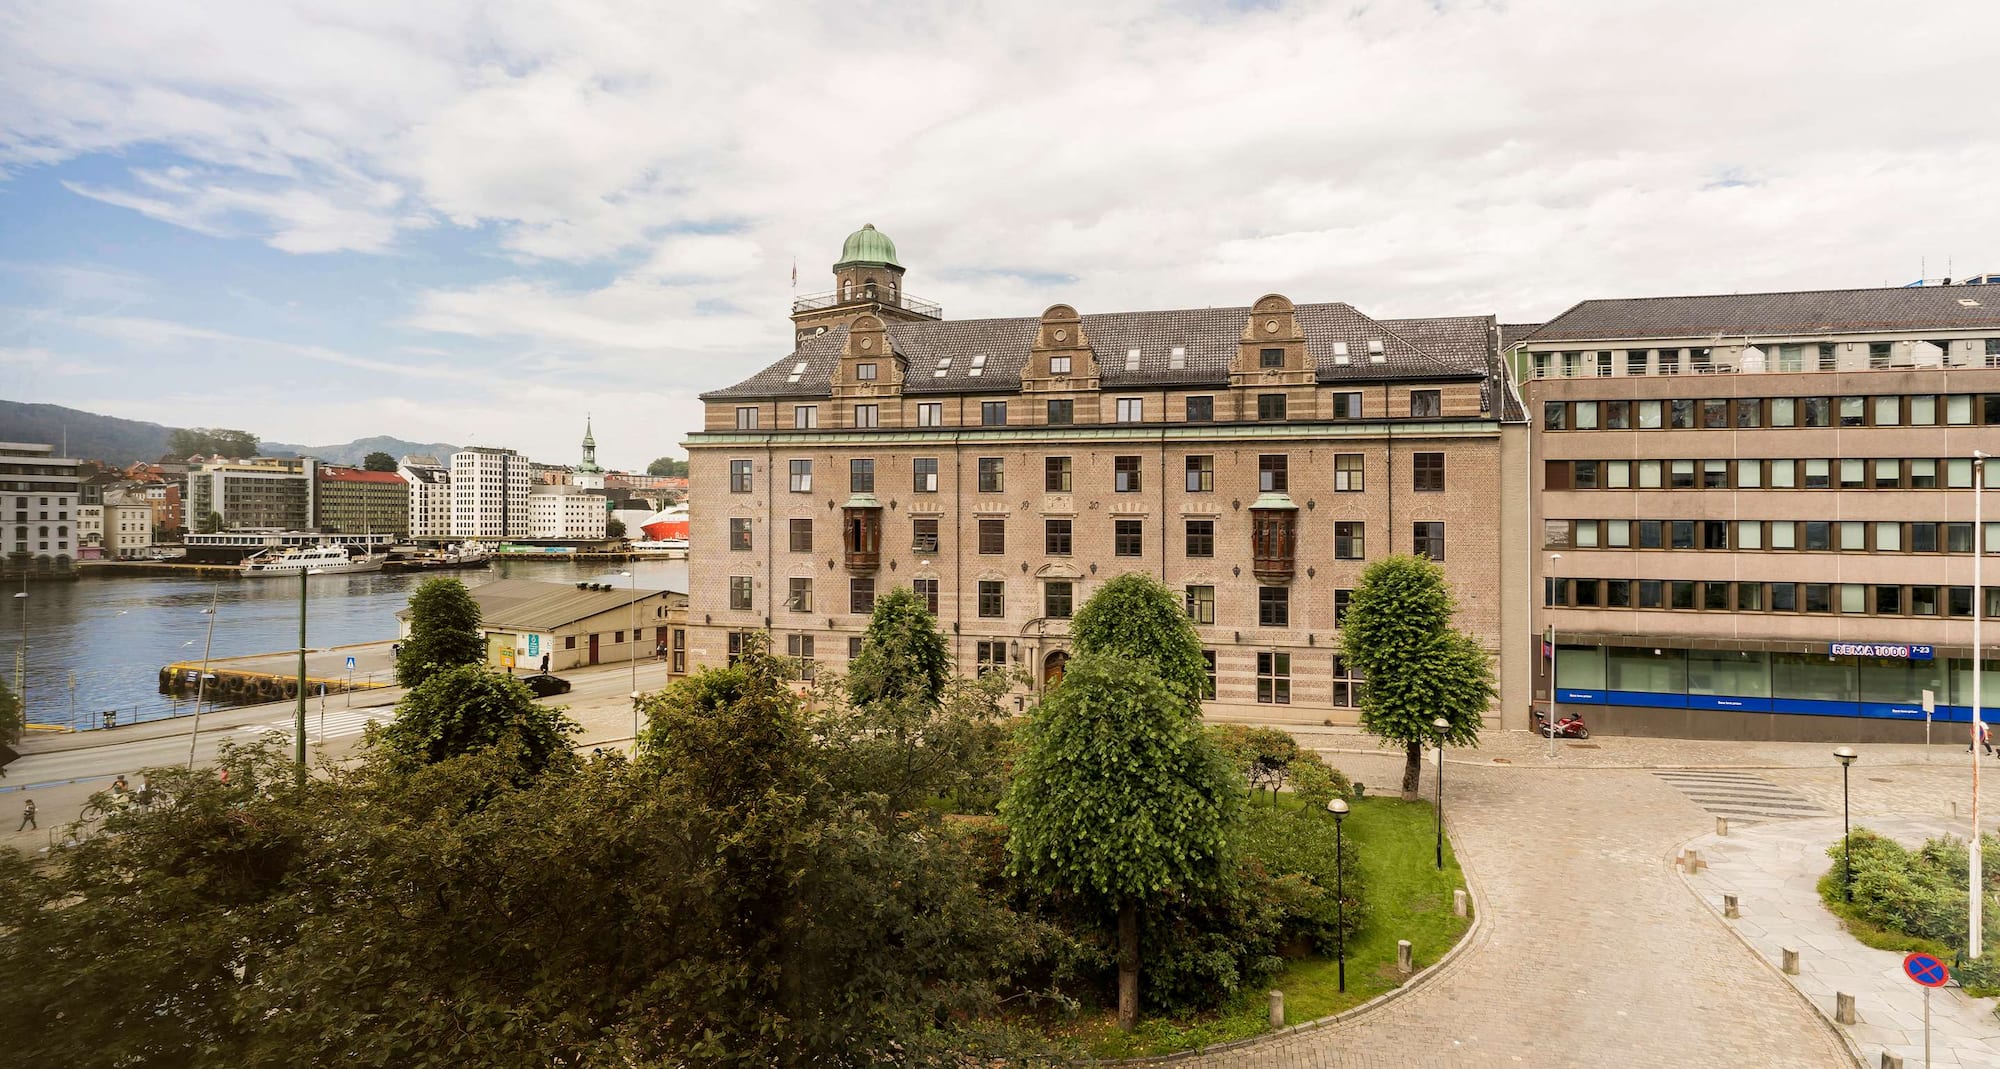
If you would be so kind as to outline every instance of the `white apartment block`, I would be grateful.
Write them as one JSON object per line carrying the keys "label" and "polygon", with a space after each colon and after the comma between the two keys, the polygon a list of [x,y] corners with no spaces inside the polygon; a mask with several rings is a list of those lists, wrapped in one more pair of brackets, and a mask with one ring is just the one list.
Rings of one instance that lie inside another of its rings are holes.
{"label": "white apartment block", "polygon": [[12,536],[4,539],[8,557],[28,560],[34,570],[66,569],[75,558],[78,542],[75,531],[80,486],[77,459],[56,457],[53,444],[0,443],[0,528]]}
{"label": "white apartment block", "polygon": [[153,508],[143,500],[139,502],[108,502],[101,507],[102,513],[103,543],[106,556],[118,559],[131,559],[141,557],[153,544]]}
{"label": "white apartment block", "polygon": [[416,539],[444,539],[452,536],[451,470],[431,456],[406,456],[400,463],[398,472],[409,485],[409,537]]}
{"label": "white apartment block", "polygon": [[530,532],[529,495],[531,480],[529,459],[512,450],[490,447],[469,447],[452,455],[450,471],[451,515],[450,538],[527,538]]}
{"label": "white apartment block", "polygon": [[537,487],[529,496],[530,538],[538,540],[599,540],[606,537],[607,523],[606,498],[599,494],[581,492],[566,486]]}

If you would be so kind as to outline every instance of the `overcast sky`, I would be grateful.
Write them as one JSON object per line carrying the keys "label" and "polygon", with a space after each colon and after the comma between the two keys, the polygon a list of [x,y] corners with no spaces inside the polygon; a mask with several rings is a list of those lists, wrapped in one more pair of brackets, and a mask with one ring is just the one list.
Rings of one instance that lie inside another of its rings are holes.
{"label": "overcast sky", "polygon": [[1994,132],[2000,4],[1724,2],[1290,3],[753,3],[196,0],[0,0],[0,395],[173,424],[242,427],[275,441],[322,444],[373,434],[519,448],[546,462],[573,461],[587,411],[607,464],[632,467],[672,451],[698,421],[697,392],[733,382],[788,352],[792,264],[801,294],[826,289],[843,235],[869,221],[896,240],[911,294],[942,303],[949,318],[1032,315],[1058,300],[1091,311],[1246,303],[1271,290],[1385,317],[1477,313],[1534,322],[1586,297],[1884,285],[2000,267],[2000,136]]}

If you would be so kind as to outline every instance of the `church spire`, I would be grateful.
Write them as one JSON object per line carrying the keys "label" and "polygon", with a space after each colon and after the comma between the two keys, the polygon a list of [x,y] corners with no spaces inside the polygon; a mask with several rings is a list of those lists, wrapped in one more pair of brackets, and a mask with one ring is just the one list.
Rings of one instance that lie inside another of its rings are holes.
{"label": "church spire", "polygon": [[586,433],[582,441],[582,462],[579,466],[579,471],[593,473],[601,470],[596,461],[596,445],[592,428],[591,418],[587,413],[586,422]]}

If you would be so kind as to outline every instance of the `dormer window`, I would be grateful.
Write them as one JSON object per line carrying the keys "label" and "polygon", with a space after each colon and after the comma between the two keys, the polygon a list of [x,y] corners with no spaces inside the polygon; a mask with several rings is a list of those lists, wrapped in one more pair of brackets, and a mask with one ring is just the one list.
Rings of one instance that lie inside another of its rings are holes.
{"label": "dormer window", "polygon": [[986,354],[974,354],[971,359],[971,364],[968,374],[971,377],[982,377],[987,357]]}
{"label": "dormer window", "polygon": [[1072,358],[1068,356],[1051,356],[1050,361],[1050,374],[1055,375],[1067,375],[1071,373]]}
{"label": "dormer window", "polygon": [[855,365],[857,381],[877,381],[877,364],[870,362],[862,362]]}
{"label": "dormer window", "polygon": [[1129,371],[1136,371],[1140,369],[1141,349],[1133,348],[1127,351],[1125,359],[1124,370]]}
{"label": "dormer window", "polygon": [[1173,370],[1181,370],[1186,368],[1187,351],[1185,346],[1176,345],[1169,350],[1169,368]]}
{"label": "dormer window", "polygon": [[1284,364],[1284,350],[1280,348],[1262,348],[1259,354],[1259,367],[1266,369],[1275,369],[1282,368]]}
{"label": "dormer window", "polygon": [[1345,342],[1334,342],[1333,347],[1334,364],[1339,365],[1347,365],[1351,363],[1348,347]]}
{"label": "dormer window", "polygon": [[948,371],[952,364],[952,358],[948,356],[938,358],[934,374],[934,378],[943,378],[947,376]]}
{"label": "dormer window", "polygon": [[1379,339],[1370,338],[1367,343],[1370,363],[1377,364],[1383,363],[1385,359],[1383,342]]}

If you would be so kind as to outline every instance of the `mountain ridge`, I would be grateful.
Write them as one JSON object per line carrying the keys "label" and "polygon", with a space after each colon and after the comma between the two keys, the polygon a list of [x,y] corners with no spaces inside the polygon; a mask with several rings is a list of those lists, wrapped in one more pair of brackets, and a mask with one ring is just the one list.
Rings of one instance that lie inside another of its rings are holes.
{"label": "mountain ridge", "polygon": [[[158,423],[114,417],[53,404],[0,400],[0,441],[56,444],[71,456],[119,465],[156,461],[168,451],[170,435],[179,428]],[[443,459],[458,447],[445,443],[421,443],[378,434],[335,445],[309,446],[260,441],[260,454],[276,456],[312,456],[327,463],[360,466],[368,452],[383,451],[399,459],[408,454],[431,454]]]}

